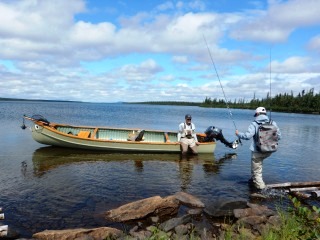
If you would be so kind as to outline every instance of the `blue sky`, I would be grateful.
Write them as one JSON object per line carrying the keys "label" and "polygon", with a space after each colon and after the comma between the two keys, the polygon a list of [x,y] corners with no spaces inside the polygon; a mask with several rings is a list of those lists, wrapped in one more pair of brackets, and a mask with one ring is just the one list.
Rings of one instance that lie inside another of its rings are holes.
{"label": "blue sky", "polygon": [[295,96],[303,90],[313,89],[317,94],[320,90],[320,0],[273,0],[265,1],[235,0],[145,1],[51,0],[0,0],[0,19],[2,23],[0,27],[0,97],[35,99],[69,100],[95,102],[140,101],[192,101],[201,102],[207,97],[224,99],[223,93],[207,49],[207,43],[227,98],[232,101],[239,99],[251,100],[254,95],[260,99],[267,96],[271,79],[272,94],[293,92]]}

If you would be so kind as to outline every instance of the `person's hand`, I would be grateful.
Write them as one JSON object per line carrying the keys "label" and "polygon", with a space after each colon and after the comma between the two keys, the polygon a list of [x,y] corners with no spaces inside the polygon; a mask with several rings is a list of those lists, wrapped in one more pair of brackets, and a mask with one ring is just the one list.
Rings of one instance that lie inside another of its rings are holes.
{"label": "person's hand", "polygon": [[196,142],[196,145],[199,146],[201,144],[198,142]]}
{"label": "person's hand", "polygon": [[235,135],[238,136],[239,132],[236,128]]}

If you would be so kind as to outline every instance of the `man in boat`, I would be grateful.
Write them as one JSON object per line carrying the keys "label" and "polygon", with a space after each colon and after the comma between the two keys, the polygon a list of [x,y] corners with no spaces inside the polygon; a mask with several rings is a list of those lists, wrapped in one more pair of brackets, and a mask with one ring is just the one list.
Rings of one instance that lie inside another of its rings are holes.
{"label": "man in boat", "polygon": [[182,154],[182,155],[186,155],[189,149],[190,148],[193,154],[197,155],[198,153],[197,146],[199,145],[195,130],[195,126],[194,123],[190,122],[192,121],[192,118],[190,114],[186,114],[185,117],[185,122],[183,122],[179,125],[178,140],[180,143]]}
{"label": "man in boat", "polygon": [[[250,148],[251,152],[251,173],[252,177],[249,181],[249,183],[253,183],[254,187],[259,190],[264,189],[266,186],[263,180],[262,173],[263,160],[270,156],[273,152],[262,152],[259,148],[257,143],[258,141],[257,137],[258,133],[259,125],[271,122],[270,121],[267,115],[266,109],[263,107],[258,107],[255,111],[254,117],[255,117],[254,121],[249,125],[248,129],[245,133],[239,132],[237,129],[235,133],[240,139],[248,140],[252,138],[253,139]],[[272,120],[272,125],[276,126],[277,132],[277,139],[281,139],[281,133],[276,123]]]}

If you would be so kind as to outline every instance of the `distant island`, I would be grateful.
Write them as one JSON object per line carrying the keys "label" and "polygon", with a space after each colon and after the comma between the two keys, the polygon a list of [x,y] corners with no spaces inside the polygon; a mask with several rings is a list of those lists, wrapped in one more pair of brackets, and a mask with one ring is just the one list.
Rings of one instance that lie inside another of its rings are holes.
{"label": "distant island", "polygon": [[263,106],[276,112],[298,113],[313,114],[320,114],[320,93],[315,93],[313,88],[308,91],[303,90],[294,96],[292,90],[290,94],[286,93],[282,94],[278,94],[270,99],[268,92],[266,98],[260,99],[255,98],[255,93],[253,99],[249,100],[242,98],[231,101],[225,102],[225,100],[221,99],[206,97],[203,102],[188,102],[166,101],[158,101],[136,102],[133,103],[137,104],[168,105],[193,106],[205,107],[210,108],[223,108],[246,109],[254,109],[259,106]]}
{"label": "distant island", "polygon": [[53,100],[37,99],[27,99],[11,98],[1,98],[0,96],[0,101],[31,101],[33,102],[37,101],[46,102],[79,102],[79,103],[82,101],[76,101],[60,100]]}

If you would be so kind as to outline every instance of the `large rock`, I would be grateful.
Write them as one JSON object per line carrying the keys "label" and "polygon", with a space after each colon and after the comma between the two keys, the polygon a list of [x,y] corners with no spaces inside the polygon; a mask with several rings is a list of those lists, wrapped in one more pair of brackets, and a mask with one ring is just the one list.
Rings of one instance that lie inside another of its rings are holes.
{"label": "large rock", "polygon": [[275,212],[269,209],[268,207],[264,206],[256,206],[252,205],[253,207],[242,209],[234,209],[234,216],[237,218],[242,218],[250,216],[265,216],[267,217],[275,215]]}
{"label": "large rock", "polygon": [[232,200],[225,200],[217,201],[207,205],[204,211],[207,214],[211,217],[219,217],[234,216],[233,214],[233,210],[235,209],[239,209],[246,208],[247,206],[247,201],[245,200],[236,200],[230,199]]}
{"label": "large rock", "polygon": [[56,230],[46,230],[42,232],[37,233],[32,236],[34,239],[47,240],[64,240],[85,239],[99,240],[104,239],[115,239],[120,237],[124,235],[124,233],[120,230],[112,228],[106,227],[99,227],[101,228],[86,229],[80,228],[76,229]]}
{"label": "large rock", "polygon": [[186,215],[179,218],[173,218],[166,221],[161,224],[160,224],[159,228],[166,232],[167,232],[173,229],[179,225],[184,224],[185,224],[191,221],[191,215]]}
{"label": "large rock", "polygon": [[177,198],[183,205],[199,208],[204,208],[205,206],[205,204],[198,198],[190,194],[183,192],[179,192],[174,195],[173,196]]}
{"label": "large rock", "polygon": [[164,198],[159,197],[161,196],[155,196],[145,199],[144,199],[123,205],[116,209],[111,210],[106,212],[106,219],[117,222],[123,222],[133,220],[142,219],[149,215],[155,215],[160,216],[173,215],[177,214],[179,207],[179,201],[175,197],[171,196]]}

